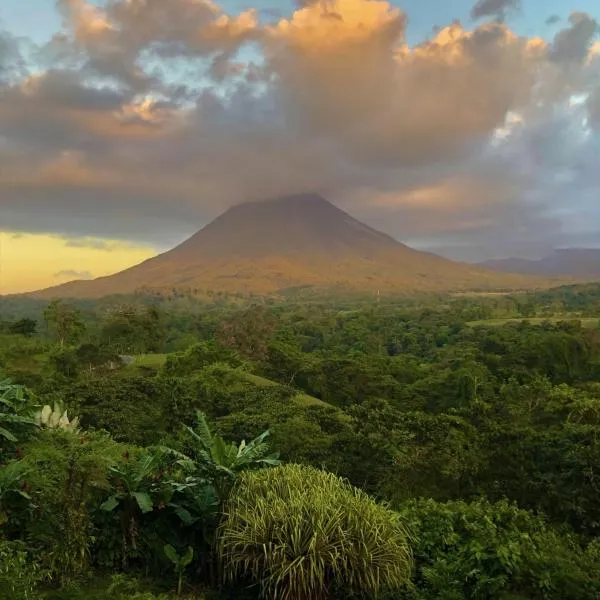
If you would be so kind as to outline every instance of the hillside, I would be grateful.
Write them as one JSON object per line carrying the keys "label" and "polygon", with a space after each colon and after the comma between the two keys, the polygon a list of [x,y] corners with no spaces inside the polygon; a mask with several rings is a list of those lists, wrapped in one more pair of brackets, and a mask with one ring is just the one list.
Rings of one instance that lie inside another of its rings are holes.
{"label": "hillside", "polygon": [[538,260],[533,260],[514,258],[487,261],[479,264],[481,267],[501,272],[543,276],[561,276],[568,275],[573,277],[589,279],[600,279],[600,249],[584,249],[573,248],[569,249],[556,250],[550,255]]}
{"label": "hillside", "polygon": [[317,195],[309,194],[239,205],[228,210],[182,244],[167,252],[117,274],[89,281],[75,281],[33,293],[38,297],[58,297],[91,298],[146,289],[192,289],[202,291],[247,292],[262,294],[274,294],[293,287],[306,286],[322,289],[331,288],[378,292],[446,291],[504,289],[543,287],[548,282],[515,275],[504,275],[475,266],[451,261],[433,254],[415,250],[362,223]]}

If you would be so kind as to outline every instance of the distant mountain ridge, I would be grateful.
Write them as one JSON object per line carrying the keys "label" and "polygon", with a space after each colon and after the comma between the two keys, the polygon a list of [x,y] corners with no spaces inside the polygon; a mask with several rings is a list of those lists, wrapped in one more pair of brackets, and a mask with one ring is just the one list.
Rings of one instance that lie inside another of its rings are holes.
{"label": "distant mountain ridge", "polygon": [[415,250],[357,220],[316,194],[301,194],[276,199],[238,205],[225,212],[177,247],[140,264],[113,275],[92,280],[71,282],[29,294],[38,297],[92,298],[115,294],[127,294],[143,289],[183,289],[251,293],[266,295],[297,287],[392,292],[421,291],[459,291],[543,287],[543,282],[517,275],[506,275],[464,263],[455,262],[430,253]]}
{"label": "distant mountain ridge", "polygon": [[571,248],[556,250],[548,256],[538,260],[511,258],[485,261],[477,264],[481,267],[501,272],[541,276],[569,276],[579,278],[600,278],[600,249]]}

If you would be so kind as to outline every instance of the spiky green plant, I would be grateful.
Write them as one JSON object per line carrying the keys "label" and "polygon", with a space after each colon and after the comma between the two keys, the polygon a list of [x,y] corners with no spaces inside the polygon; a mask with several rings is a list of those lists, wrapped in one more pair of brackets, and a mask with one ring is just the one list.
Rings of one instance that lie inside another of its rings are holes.
{"label": "spiky green plant", "polygon": [[225,581],[251,581],[260,585],[262,597],[274,600],[322,600],[335,591],[375,598],[384,589],[398,589],[409,581],[412,561],[405,531],[395,514],[337,476],[307,466],[287,465],[276,468],[242,473],[224,509],[224,517],[219,529],[218,551],[223,564]]}

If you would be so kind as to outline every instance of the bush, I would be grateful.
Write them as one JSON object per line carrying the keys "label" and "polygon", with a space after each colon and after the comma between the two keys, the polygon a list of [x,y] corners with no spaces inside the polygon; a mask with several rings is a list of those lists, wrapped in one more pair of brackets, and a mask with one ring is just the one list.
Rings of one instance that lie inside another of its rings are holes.
{"label": "bush", "polygon": [[90,563],[94,529],[92,515],[109,488],[109,468],[118,460],[121,448],[102,432],[78,433],[61,429],[45,429],[40,432],[36,438],[24,447],[24,464],[28,466],[27,485],[31,499],[31,509],[24,527],[30,548],[35,551],[49,579],[63,585],[82,578],[87,574]]}
{"label": "bush", "polygon": [[19,542],[0,541],[0,597],[3,600],[33,600],[39,597],[36,592],[36,588],[41,578],[37,565],[31,563],[23,544]]}
{"label": "bush", "polygon": [[411,559],[405,532],[395,514],[375,502],[364,493],[333,474],[300,465],[289,465],[276,468],[242,474],[230,499],[224,507],[223,521],[219,529],[218,552],[223,562],[226,581],[246,580],[259,584],[262,596],[274,600],[319,600],[341,591],[375,597],[383,588],[398,589],[408,582],[411,569]]}
{"label": "bush", "polygon": [[486,501],[438,503],[432,500],[412,500],[403,506],[401,513],[415,538],[414,552],[416,571],[413,589],[401,597],[415,600],[502,598],[520,600],[578,598],[591,600],[600,597],[600,563],[593,544],[585,553],[574,537],[566,533],[561,534],[547,525],[544,519],[505,501],[493,504]]}
{"label": "bush", "polygon": [[146,582],[124,574],[116,574],[111,577],[110,583],[103,580],[97,581],[93,580],[82,584],[74,583],[57,590],[46,593],[45,600],[176,600],[204,600],[204,595],[187,595],[179,596],[169,593],[155,593],[151,591],[141,590]]}

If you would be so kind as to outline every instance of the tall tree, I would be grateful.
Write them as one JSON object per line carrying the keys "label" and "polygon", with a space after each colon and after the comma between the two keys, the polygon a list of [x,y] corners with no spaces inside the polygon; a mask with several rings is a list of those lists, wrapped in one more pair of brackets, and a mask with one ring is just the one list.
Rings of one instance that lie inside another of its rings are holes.
{"label": "tall tree", "polygon": [[62,346],[67,342],[73,342],[78,339],[85,329],[85,324],[78,308],[72,304],[66,303],[63,300],[58,299],[51,301],[44,311],[43,316],[49,330]]}

